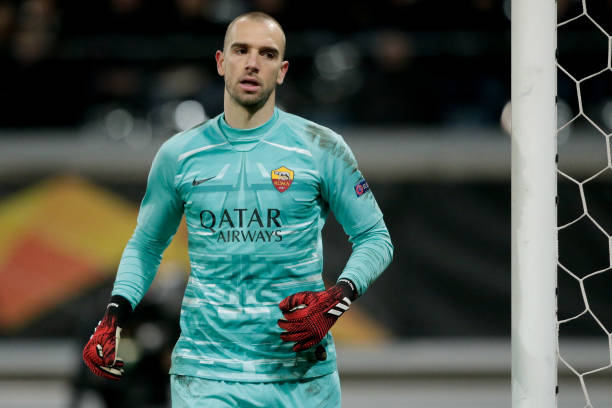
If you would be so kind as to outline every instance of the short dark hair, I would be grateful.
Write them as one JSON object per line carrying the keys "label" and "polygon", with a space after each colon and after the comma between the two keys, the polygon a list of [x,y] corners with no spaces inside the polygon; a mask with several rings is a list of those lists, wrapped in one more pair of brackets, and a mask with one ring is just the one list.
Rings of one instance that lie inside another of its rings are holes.
{"label": "short dark hair", "polygon": [[280,29],[283,35],[283,40],[282,49],[280,50],[281,60],[284,56],[286,47],[286,40],[283,28],[277,20],[268,14],[263,12],[255,11],[244,13],[234,18],[227,26],[224,38],[223,48],[224,52],[228,44],[228,34],[230,30],[237,21],[243,19],[250,19],[263,21],[267,20],[277,25]]}

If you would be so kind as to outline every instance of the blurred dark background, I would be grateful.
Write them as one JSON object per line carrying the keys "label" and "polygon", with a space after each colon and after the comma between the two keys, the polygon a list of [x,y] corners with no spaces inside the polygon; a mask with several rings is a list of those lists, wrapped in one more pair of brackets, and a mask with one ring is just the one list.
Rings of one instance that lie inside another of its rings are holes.
{"label": "blurred dark background", "polygon": [[133,118],[145,118],[152,123],[166,126],[163,108],[165,104],[182,100],[196,100],[209,118],[222,110],[222,83],[217,76],[213,56],[221,45],[226,25],[237,14],[254,9],[268,12],[279,20],[287,33],[290,73],[279,94],[279,103],[283,108],[331,125],[384,125],[409,123],[461,125],[495,124],[509,94],[509,2],[486,0],[444,2],[412,0],[336,2],[334,8],[326,1],[291,2],[280,0],[241,1],[183,0],[146,2],[142,0],[117,0],[86,2],[54,0],[26,0],[0,3],[0,41],[3,77],[1,92],[5,101],[0,127],[64,127],[81,126],[103,115],[111,106],[124,108]]}
{"label": "blurred dark background", "polygon": [[[217,76],[213,56],[221,45],[226,25],[237,14],[255,9],[270,13],[281,22],[287,34],[290,73],[279,93],[279,106],[330,126],[399,126],[404,125],[449,126],[496,126],[510,93],[510,0],[466,0],[454,2],[407,0],[336,2],[333,8],[326,1],[292,2],[284,0],[162,0],[148,3],[143,0],[115,0],[84,2],[61,0],[0,1],[0,55],[3,79],[0,86],[3,102],[0,126],[4,129],[82,127],[101,121],[119,122],[108,129],[116,139],[133,128],[152,128],[148,131],[163,136],[222,111],[222,83]],[[612,24],[610,1],[589,1],[589,12],[597,18],[597,25],[585,15],[559,28],[559,59],[566,69],[559,73],[559,93],[564,116],[579,109],[573,79],[580,79],[607,67],[607,35]],[[585,81],[585,111],[610,129],[609,75]],[[581,0],[559,0],[559,22],[582,15]]]}
{"label": "blurred dark background", "polygon": [[[431,1],[427,0],[345,1],[231,0],[104,0],[88,2],[61,0],[0,1],[0,222],[5,233],[0,233],[0,306],[7,308],[19,287],[10,276],[42,241],[65,240],[61,229],[80,231],[74,223],[41,237],[39,228],[61,217],[53,211],[95,212],[100,202],[112,202],[113,216],[134,222],[152,156],[164,140],[222,112],[223,80],[216,73],[214,52],[221,47],[226,26],[239,13],[259,9],[278,19],[286,32],[289,73],[276,98],[281,108],[339,131],[352,147],[382,209],[395,246],[395,260],[358,303],[360,316],[370,324],[356,334],[350,327],[339,329],[339,344],[392,341],[486,339],[508,339],[510,332],[510,138],[499,122],[503,111],[510,112],[510,0]],[[589,15],[583,15],[582,1],[558,0],[558,21],[572,20],[558,28],[558,108],[560,168],[567,175],[559,178],[559,225],[576,222],[560,231],[559,317],[565,319],[586,311],[585,293],[589,298],[590,312],[562,326],[561,334],[574,338],[593,338],[605,348],[612,325],[612,303],[608,295],[610,258],[608,243],[612,229],[608,132],[612,131],[612,83],[609,68],[609,35],[612,30],[612,1],[588,1]],[[114,269],[127,238],[122,231],[111,244],[84,239],[89,248],[113,248],[84,266],[93,279],[55,296],[15,325],[19,311],[0,317],[0,334],[6,341],[70,339],[80,348],[102,313],[114,278]],[[165,385],[168,355],[177,333],[176,321],[186,270],[184,265],[179,278],[166,280],[145,299],[129,332],[133,338],[132,370],[160,374],[155,380]],[[332,217],[325,230],[325,280],[334,281],[351,251],[345,235]],[[78,362],[69,372],[80,391],[98,387],[125,401],[142,400],[147,384],[119,388],[95,381]],[[24,266],[20,276],[36,279],[58,258],[41,256],[41,262]],[[74,188],[97,204],[84,204],[64,192]],[[108,238],[115,230],[102,223],[91,226]],[[151,406],[165,400],[165,389],[161,384]],[[61,183],[56,180],[76,177],[82,181]],[[119,401],[105,401],[108,406],[121,406]]]}

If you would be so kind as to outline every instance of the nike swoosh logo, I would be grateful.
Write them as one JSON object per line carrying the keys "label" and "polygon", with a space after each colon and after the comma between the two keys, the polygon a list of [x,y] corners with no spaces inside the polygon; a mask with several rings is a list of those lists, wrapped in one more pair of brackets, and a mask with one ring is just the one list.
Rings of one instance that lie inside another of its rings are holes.
{"label": "nike swoosh logo", "polygon": [[214,176],[212,177],[207,178],[199,180],[198,181],[195,177],[192,183],[192,186],[196,186],[201,184],[205,182],[214,178]]}

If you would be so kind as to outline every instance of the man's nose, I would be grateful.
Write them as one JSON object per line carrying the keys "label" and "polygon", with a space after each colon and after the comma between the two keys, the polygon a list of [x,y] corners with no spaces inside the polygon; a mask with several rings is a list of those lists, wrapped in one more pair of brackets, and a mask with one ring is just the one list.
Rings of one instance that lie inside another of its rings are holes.
{"label": "man's nose", "polygon": [[259,68],[259,58],[258,53],[253,51],[254,52],[249,52],[246,65],[246,68],[250,70],[258,70]]}

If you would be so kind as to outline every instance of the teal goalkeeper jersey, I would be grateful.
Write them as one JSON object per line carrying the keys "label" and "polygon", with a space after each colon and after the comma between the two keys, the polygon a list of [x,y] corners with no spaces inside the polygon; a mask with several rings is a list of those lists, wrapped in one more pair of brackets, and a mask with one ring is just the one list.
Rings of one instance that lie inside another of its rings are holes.
{"label": "teal goalkeeper jersey", "polygon": [[330,208],[354,244],[369,231],[378,231],[385,254],[366,242],[359,256],[352,257],[341,275],[355,283],[359,294],[363,293],[390,261],[391,246],[381,212],[350,150],[341,137],[328,129],[294,115],[275,109],[273,117],[260,127],[246,130],[234,129],[228,126],[222,114],[197,127],[174,136],[161,147],[153,162],[134,234],[126,246],[119,267],[112,295],[123,295],[134,307],[139,303],[154,277],[163,252],[171,240],[183,215],[187,224],[191,269],[182,304],[180,319],[181,335],[173,351],[171,373],[232,381],[277,381],[314,377],[332,373],[336,368],[336,354],[331,335],[327,335],[322,342],[327,351],[327,361],[316,361],[313,349],[297,353],[291,351],[292,343],[282,343],[277,320],[283,317],[278,305],[284,298],[296,292],[324,290],[321,231]]}

